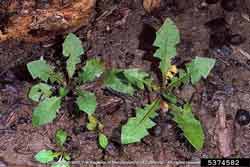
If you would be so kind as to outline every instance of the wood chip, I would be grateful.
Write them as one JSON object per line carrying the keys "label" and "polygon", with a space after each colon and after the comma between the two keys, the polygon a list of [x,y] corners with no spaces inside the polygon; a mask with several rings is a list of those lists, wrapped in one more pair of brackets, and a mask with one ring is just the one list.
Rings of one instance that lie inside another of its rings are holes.
{"label": "wood chip", "polygon": [[156,9],[160,7],[161,0],[144,0],[143,3],[144,9],[148,12],[150,13],[151,12]]}
{"label": "wood chip", "polygon": [[237,52],[244,56],[248,59],[250,59],[250,54],[242,49],[238,47],[235,47],[231,45],[231,49],[232,47],[235,53],[236,52],[237,54]]}
{"label": "wood chip", "polygon": [[216,131],[215,129],[217,144],[218,142],[218,148],[221,155],[221,156],[226,157],[228,157],[232,155],[233,153],[233,145],[232,147],[233,139],[233,132],[232,134],[233,125],[229,123],[226,119],[226,115],[224,105],[222,104],[221,103],[217,112],[216,119],[217,117]]}
{"label": "wood chip", "polygon": [[247,21],[248,22],[250,22],[250,18],[248,14],[244,13],[241,13],[241,17]]}

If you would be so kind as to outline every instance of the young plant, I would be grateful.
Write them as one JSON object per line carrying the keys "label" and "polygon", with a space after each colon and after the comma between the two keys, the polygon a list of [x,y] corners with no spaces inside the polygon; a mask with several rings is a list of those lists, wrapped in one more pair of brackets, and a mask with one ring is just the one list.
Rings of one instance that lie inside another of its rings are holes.
{"label": "young plant", "polygon": [[[70,159],[71,159],[69,155],[65,150],[64,146],[63,146],[66,141],[68,134],[64,130],[60,129],[59,128],[56,132],[55,136],[56,144],[60,149],[60,151],[46,150],[45,149],[38,152],[35,156],[36,161],[37,161],[43,164],[50,164],[51,166],[52,167],[70,167],[70,162],[69,164]],[[59,159],[55,162],[54,161],[55,159]]]}
{"label": "young plant", "polygon": [[[73,92],[75,102],[78,106],[79,110],[86,113],[89,119],[88,128],[90,130],[94,130],[98,131],[99,135],[99,141],[102,148],[106,147],[108,143],[108,139],[103,132],[103,125],[98,121],[96,119],[94,115],[97,106],[96,97],[94,93],[80,89],[80,84],[93,81],[97,78],[103,73],[104,69],[104,64],[100,60],[96,59],[92,59],[87,61],[81,72],[78,74],[77,79],[80,82],[74,82],[74,75],[76,71],[76,65],[81,62],[81,57],[84,52],[81,42],[74,34],[70,33],[66,38],[63,44],[63,54],[67,59],[66,64],[66,68],[68,75],[68,79],[53,66],[48,63],[42,58],[40,60],[36,60],[29,63],[27,65],[28,70],[33,78],[34,79],[38,79],[41,81],[32,87],[29,92],[29,98],[39,104],[34,110],[32,116],[32,123],[35,127],[44,125],[50,123],[55,119],[57,114],[61,107],[61,103],[62,103],[69,92]],[[98,130],[96,127],[98,124]]]}
{"label": "young plant", "polygon": [[[197,57],[191,61],[191,63],[186,64],[186,69],[182,69],[178,70],[176,66],[171,63],[173,58],[177,55],[176,46],[180,41],[180,34],[178,29],[172,20],[166,19],[163,25],[156,34],[156,38],[153,45],[158,48],[153,56],[160,60],[160,68],[162,75],[162,83],[156,87],[157,83],[151,84],[153,83],[147,83],[141,82],[149,87],[153,85],[154,91],[160,95],[152,103],[148,105],[144,108],[140,108],[136,110],[136,116],[129,119],[127,123],[122,126],[121,140],[123,144],[128,144],[138,142],[143,138],[149,134],[148,129],[153,127],[156,124],[151,120],[157,115],[156,111],[161,108],[165,110],[169,110],[173,116],[173,119],[182,130],[185,136],[190,143],[198,150],[202,149],[204,142],[204,133],[200,122],[193,116],[191,105],[187,103],[182,106],[178,103],[178,98],[174,94],[174,89],[178,88],[182,85],[192,83],[190,84],[195,84],[202,78],[206,78],[215,64],[215,60],[213,59],[201,57]],[[133,82],[128,80],[130,84]],[[126,92],[131,94],[134,92]],[[122,90],[126,90],[125,88]]]}
{"label": "young plant", "polygon": [[[29,94],[29,98],[39,103],[33,113],[32,122],[34,126],[40,126],[52,122],[56,117],[56,113],[60,108],[62,100],[71,90],[76,97],[76,103],[80,111],[85,112],[88,116],[88,121],[87,128],[93,131],[97,131],[99,135],[98,140],[101,147],[104,149],[108,146],[108,139],[103,133],[103,125],[95,116],[95,112],[97,104],[95,94],[81,89],[79,85],[89,82],[94,82],[97,78],[101,80],[106,88],[125,94],[132,96],[138,90],[148,89],[159,95],[150,104],[146,104],[144,108],[140,108],[136,109],[136,116],[128,119],[128,122],[122,126],[121,139],[121,144],[128,144],[138,142],[143,138],[149,134],[148,129],[152,128],[156,124],[151,120],[156,116],[159,109],[169,110],[173,116],[173,119],[182,130],[185,136],[192,145],[198,150],[202,149],[204,142],[204,133],[200,122],[193,115],[191,106],[187,101],[183,106],[178,103],[179,99],[174,94],[174,90],[186,84],[195,84],[202,78],[206,78],[215,64],[215,60],[210,58],[197,57],[185,66],[185,69],[179,69],[171,63],[173,58],[177,55],[176,47],[180,40],[180,34],[178,29],[171,19],[166,19],[163,25],[156,34],[156,38],[153,45],[158,48],[153,56],[160,60],[160,68],[162,76],[162,83],[155,82],[149,74],[138,68],[126,69],[106,69],[104,64],[99,59],[91,59],[87,61],[82,69],[78,74],[77,83],[71,81],[76,69],[76,64],[80,63],[80,56],[84,51],[81,46],[81,42],[74,34],[69,34],[63,45],[63,52],[65,57],[68,57],[67,62],[68,82],[61,73],[56,72],[53,66],[49,65],[43,59],[31,62],[27,66],[31,74],[34,79],[39,78],[42,82],[32,87]],[[60,85],[59,94],[55,95],[53,88],[54,87],[43,82]]]}

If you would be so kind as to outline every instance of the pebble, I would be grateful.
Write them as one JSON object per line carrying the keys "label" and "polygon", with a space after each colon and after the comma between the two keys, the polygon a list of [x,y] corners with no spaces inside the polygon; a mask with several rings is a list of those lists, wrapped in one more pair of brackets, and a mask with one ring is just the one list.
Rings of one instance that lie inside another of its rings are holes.
{"label": "pebble", "polygon": [[8,166],[6,162],[0,159],[0,167],[7,167]]}
{"label": "pebble", "polygon": [[161,136],[162,132],[162,127],[159,125],[157,125],[151,129],[151,134],[156,137],[157,137]]}
{"label": "pebble", "polygon": [[218,55],[223,56],[228,57],[232,55],[233,51],[233,49],[225,45],[224,45],[220,48],[216,48],[214,49],[215,53],[220,54]]}
{"label": "pebble", "polygon": [[29,123],[29,119],[28,119],[24,117],[19,117],[18,120],[18,122],[16,123],[21,124],[25,124]]}
{"label": "pebble", "polygon": [[208,9],[208,4],[205,2],[201,2],[198,7],[198,9],[199,9],[203,10]]}
{"label": "pebble", "polygon": [[250,112],[247,111],[243,109],[239,109],[236,114],[235,119],[239,125],[244,126],[250,123]]}
{"label": "pebble", "polygon": [[109,143],[105,151],[110,155],[115,157],[119,156],[119,149],[117,145],[112,142],[110,143]]}
{"label": "pebble", "polygon": [[11,126],[10,124],[10,129],[14,131],[18,130],[17,129],[17,128],[16,124],[12,124]]}

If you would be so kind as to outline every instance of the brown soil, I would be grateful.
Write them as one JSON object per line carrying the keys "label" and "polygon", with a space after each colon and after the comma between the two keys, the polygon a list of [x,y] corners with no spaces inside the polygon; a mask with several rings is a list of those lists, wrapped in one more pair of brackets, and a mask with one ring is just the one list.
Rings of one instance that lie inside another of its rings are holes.
{"label": "brown soil", "polygon": [[[181,98],[191,102],[195,114],[201,121],[205,131],[206,139],[203,151],[195,151],[185,139],[168,115],[163,113],[156,119],[157,126],[151,130],[151,134],[140,143],[128,145],[121,145],[119,139],[121,126],[133,113],[135,107],[140,106],[149,101],[147,92],[140,92],[132,97],[116,95],[107,92],[95,83],[84,86],[96,93],[98,98],[98,104],[97,115],[105,127],[104,131],[108,136],[111,142],[105,152],[98,147],[96,134],[85,130],[86,118],[85,114],[75,115],[75,104],[67,103],[62,109],[53,123],[39,128],[31,127],[31,116],[34,105],[27,97],[27,93],[33,82],[26,70],[25,64],[42,56],[46,59],[56,64],[61,55],[61,46],[63,39],[62,35],[53,36],[54,40],[47,43],[32,44],[24,42],[22,37],[17,40],[6,40],[0,44],[0,155],[0,166],[38,166],[33,157],[39,150],[47,148],[55,149],[54,134],[57,128],[64,128],[72,138],[67,144],[67,148],[72,156],[73,160],[178,160],[198,160],[202,157],[222,157],[229,152],[230,157],[250,157],[250,124],[240,127],[235,118],[236,114],[239,109],[250,111],[250,61],[249,52],[250,22],[247,17],[250,13],[250,3],[246,0],[238,0],[233,11],[225,11],[219,3],[211,5],[202,5],[202,0],[164,0],[159,9],[150,14],[143,10],[142,0],[98,0],[93,16],[88,25],[77,30],[76,34],[81,38],[87,51],[86,58],[99,57],[109,66],[123,68],[140,67],[152,73],[152,75],[157,75],[154,69],[156,62],[151,58],[155,48],[151,48],[155,37],[155,32],[162,24],[166,17],[170,17],[175,21],[180,30],[182,39],[178,49],[178,54],[175,60],[176,64],[181,67],[186,62],[197,56],[203,56],[216,58],[216,65],[208,79],[202,81],[196,86],[186,86],[176,92]],[[221,133],[226,131],[220,128],[221,120],[220,104],[224,107],[225,122],[228,133],[224,136],[230,146],[230,150],[223,151],[220,141]],[[239,34],[244,37],[243,43],[236,45],[229,44],[227,36],[231,34]],[[206,23],[220,17],[218,25],[214,22]],[[130,165],[141,167],[142,165]],[[223,20],[227,23],[224,26]]]}

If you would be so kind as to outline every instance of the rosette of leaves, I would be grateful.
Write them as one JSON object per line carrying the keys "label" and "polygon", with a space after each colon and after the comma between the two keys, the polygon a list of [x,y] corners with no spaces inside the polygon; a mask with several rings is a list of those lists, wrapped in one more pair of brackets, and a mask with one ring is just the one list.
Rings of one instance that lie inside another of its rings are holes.
{"label": "rosette of leaves", "polygon": [[[28,70],[33,78],[34,79],[40,80],[40,82],[32,87],[29,92],[29,98],[34,101],[38,103],[38,106],[34,110],[32,116],[32,124],[35,126],[39,126],[44,125],[53,121],[56,117],[57,113],[61,107],[62,102],[64,97],[68,95],[70,84],[69,86],[65,76],[58,71],[57,72],[55,67],[47,62],[42,58],[40,60],[36,60],[28,63],[27,66]],[[69,79],[74,75],[77,63],[80,63],[80,56],[84,53],[84,49],[81,45],[81,42],[74,34],[70,33],[66,38],[63,44],[63,52],[64,56],[68,57],[66,64],[67,64],[66,70],[67,68]],[[59,85],[58,90],[55,90],[55,85]]]}
{"label": "rosette of leaves", "polygon": [[[148,82],[142,82],[141,78],[137,76],[132,78],[137,80],[141,84],[145,84],[149,87],[159,87],[153,90],[161,90],[155,93],[162,95],[158,97],[150,104],[145,105],[145,108],[136,109],[136,116],[128,119],[128,121],[122,128],[121,140],[123,144],[128,144],[138,142],[143,138],[149,134],[148,129],[152,128],[156,124],[151,120],[157,115],[156,111],[160,108],[160,103],[166,103],[173,116],[173,119],[182,130],[188,141],[198,150],[202,149],[204,142],[204,134],[201,123],[193,116],[191,105],[187,103],[182,107],[177,105],[178,99],[174,94],[174,89],[178,89],[185,84],[194,84],[203,78],[207,78],[215,63],[214,59],[202,57],[197,57],[187,64],[185,69],[179,69],[177,74],[173,74],[173,77],[168,78],[164,76],[169,73],[172,66],[172,60],[177,54],[177,46],[180,41],[180,34],[178,29],[174,22],[171,19],[167,18],[162,26],[156,34],[156,38],[153,45],[158,48],[157,49],[154,55],[155,58],[159,59],[160,63],[159,67],[162,73],[163,83],[156,83],[151,80]],[[119,76],[121,76],[120,71],[111,71],[109,80],[105,83],[109,84],[107,85],[117,91],[131,95],[135,92],[131,85],[136,84],[138,88],[142,89],[145,87],[139,86],[137,82],[131,82],[131,80],[118,80]],[[118,77],[112,77],[116,75]]]}
{"label": "rosette of leaves", "polygon": [[[33,113],[33,124],[37,126],[52,122],[56,118],[56,113],[60,108],[61,101],[70,91],[74,92],[76,102],[78,109],[88,115],[88,120],[87,129],[98,132],[99,135],[98,140],[101,147],[105,149],[108,144],[108,138],[104,135],[102,122],[96,119],[95,113],[97,102],[95,94],[86,90],[82,90],[79,84],[83,84],[97,80],[102,80],[105,87],[114,91],[131,96],[138,90],[143,90],[147,89],[159,95],[151,104],[145,104],[145,108],[137,108],[135,117],[129,118],[127,123],[122,126],[121,143],[128,144],[138,142],[143,138],[149,134],[148,130],[157,124],[152,119],[157,115],[157,111],[161,108],[161,103],[167,103],[176,123],[183,131],[185,136],[192,145],[198,150],[202,148],[204,141],[204,133],[200,122],[195,117],[189,104],[187,103],[179,107],[178,100],[174,93],[174,89],[180,89],[182,85],[189,84],[195,84],[201,79],[207,77],[215,64],[215,60],[210,58],[200,57],[194,58],[190,63],[186,64],[186,68],[180,69],[176,73],[169,75],[172,67],[172,59],[177,55],[177,46],[180,41],[180,34],[178,28],[171,19],[166,19],[163,25],[156,34],[156,38],[154,44],[157,48],[154,57],[160,61],[160,68],[163,79],[162,83],[158,83],[153,80],[150,74],[138,68],[126,69],[116,69],[112,68],[106,69],[104,63],[97,59],[91,59],[87,61],[78,74],[77,83],[72,86],[69,81],[65,81],[64,76],[57,72],[55,72],[55,68],[42,59],[37,62],[32,62],[28,64],[28,68],[31,74],[34,79],[39,79],[43,82],[34,86],[30,92],[29,97],[40,104],[36,107]],[[64,56],[68,58],[67,63],[68,78],[71,79],[77,69],[75,64],[78,64],[80,55],[85,50],[72,48],[80,46],[78,40],[80,40],[71,34],[66,39],[63,45],[63,50]],[[60,85],[59,91],[59,95],[55,96],[54,87],[45,82],[53,83],[56,82]],[[77,40],[73,42],[70,40]]]}
{"label": "rosette of leaves", "polygon": [[[63,55],[67,57],[66,64],[66,68],[68,75],[68,81],[66,78],[60,71],[56,71],[56,68],[50,64],[42,58],[28,63],[27,66],[28,70],[33,78],[34,79],[40,80],[40,82],[32,87],[29,92],[28,97],[35,102],[39,104],[35,107],[32,116],[32,124],[36,127],[44,125],[50,123],[55,119],[63,101],[70,91],[73,92],[74,98],[79,110],[86,113],[89,119],[88,129],[93,130],[98,130],[99,138],[99,143],[101,147],[105,149],[108,143],[108,139],[107,138],[102,131],[103,131],[103,125],[98,121],[94,115],[96,109],[97,103],[95,94],[86,90],[83,90],[80,88],[81,84],[88,82],[93,82],[102,75],[105,69],[103,63],[98,59],[93,59],[87,60],[81,71],[78,73],[77,80],[81,82],[75,82],[74,78],[77,69],[76,67],[81,61],[81,57],[84,52],[84,50],[78,37],[71,33],[66,37],[66,38],[63,44]],[[51,151],[43,151],[40,155],[47,155],[51,154]]]}

